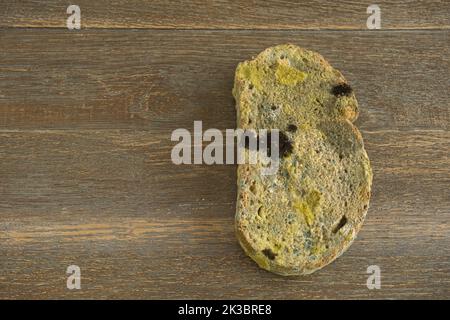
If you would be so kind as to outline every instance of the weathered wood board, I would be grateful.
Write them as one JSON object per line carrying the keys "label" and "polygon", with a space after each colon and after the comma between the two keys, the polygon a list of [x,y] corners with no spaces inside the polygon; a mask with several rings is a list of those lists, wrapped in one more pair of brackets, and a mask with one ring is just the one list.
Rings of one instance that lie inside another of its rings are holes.
{"label": "weathered wood board", "polygon": [[[112,1],[105,12],[106,1],[80,2],[88,28],[73,32],[64,28],[67,3],[28,1],[1,4],[0,18],[0,298],[421,298],[450,298],[450,79],[449,4],[445,1],[421,1],[392,5],[385,30],[365,30],[365,5],[357,0],[326,6],[311,0],[307,11],[295,11],[291,1],[271,1],[254,12],[245,7],[239,15],[224,14],[226,9],[233,13],[238,2],[217,1],[216,6],[206,7],[195,1],[184,6],[171,2]],[[348,252],[324,269],[308,277],[285,278],[262,271],[242,252],[233,233],[236,166],[174,165],[170,160],[172,129],[193,127],[193,120],[202,120],[204,128],[234,128],[236,118],[231,91],[235,66],[271,45],[290,42],[319,52],[342,72],[353,86],[362,110],[356,125],[361,129],[374,172],[373,195],[367,220],[359,236]],[[66,268],[73,263],[82,269],[82,290],[66,289]],[[382,289],[367,290],[367,266],[379,265],[382,272]],[[332,10],[349,13],[347,20],[324,14]]]}

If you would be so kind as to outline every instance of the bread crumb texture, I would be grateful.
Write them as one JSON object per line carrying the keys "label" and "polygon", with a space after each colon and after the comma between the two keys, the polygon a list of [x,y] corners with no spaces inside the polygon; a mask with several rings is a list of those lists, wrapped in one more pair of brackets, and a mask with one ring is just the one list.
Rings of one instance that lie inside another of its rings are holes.
{"label": "bread crumb texture", "polygon": [[364,149],[362,138],[358,130],[352,123],[358,116],[358,105],[352,89],[340,72],[333,68],[317,53],[289,44],[268,48],[252,60],[240,63],[236,71],[233,92],[236,102],[238,127],[245,129],[278,129],[289,145],[288,151],[281,156],[278,172],[273,175],[261,176],[261,164],[253,165],[244,164],[238,166],[238,191],[236,221],[237,236],[246,253],[262,268],[283,275],[298,275],[309,274],[333,261],[349,247],[363,223],[369,204],[372,173],[368,157]]}

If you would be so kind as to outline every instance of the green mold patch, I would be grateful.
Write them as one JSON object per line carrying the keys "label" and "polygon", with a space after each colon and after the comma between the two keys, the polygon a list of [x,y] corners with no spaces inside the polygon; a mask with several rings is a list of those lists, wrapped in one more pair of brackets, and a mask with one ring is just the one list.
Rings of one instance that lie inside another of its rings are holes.
{"label": "green mold patch", "polygon": [[314,211],[319,207],[321,196],[320,192],[316,191],[318,190],[313,190],[307,195],[306,200],[309,206],[311,207],[312,211]]}
{"label": "green mold patch", "polygon": [[313,255],[318,256],[323,254],[323,253],[327,251],[327,250],[326,246],[322,243],[316,243],[313,247],[310,252],[312,256]]}
{"label": "green mold patch", "polygon": [[303,216],[307,224],[311,226],[314,221],[316,211],[320,204],[321,195],[319,191],[313,190],[307,194],[307,196],[302,199],[296,199],[293,203],[293,207],[296,211],[298,213]]}
{"label": "green mold patch", "polygon": [[278,82],[285,85],[290,86],[294,86],[298,84],[300,82],[304,81],[307,75],[306,73],[299,70],[286,64],[280,63],[279,63],[276,68],[275,75]]}
{"label": "green mold patch", "polygon": [[263,79],[268,76],[267,75],[267,71],[265,67],[260,66],[256,63],[245,63],[239,65],[236,74],[238,78],[245,79],[249,81],[257,90],[262,90],[263,88]]}

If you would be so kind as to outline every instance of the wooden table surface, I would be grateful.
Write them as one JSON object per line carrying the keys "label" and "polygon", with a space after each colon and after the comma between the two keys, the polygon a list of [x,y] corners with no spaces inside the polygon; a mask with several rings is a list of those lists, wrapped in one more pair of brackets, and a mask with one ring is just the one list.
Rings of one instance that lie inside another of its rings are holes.
{"label": "wooden table surface", "polygon": [[[362,1],[200,1],[74,1],[81,9],[81,30],[66,29],[68,1],[1,1],[0,6],[0,298],[287,298],[450,298],[450,1],[380,1],[382,30],[366,29],[368,2]],[[345,75],[354,88],[362,110],[357,125],[361,130],[374,171],[373,194],[366,223],[352,247],[332,264],[311,276],[286,278],[263,271],[244,255],[234,235],[236,166],[230,165],[174,165],[171,161],[171,132],[177,128],[192,129],[194,120],[202,120],[204,128],[234,128],[236,119],[231,91],[236,63],[251,57],[267,47],[287,41],[319,52]],[[81,290],[68,290],[66,268],[73,263],[81,268]],[[366,284],[370,264],[381,268],[381,290],[368,290]]]}

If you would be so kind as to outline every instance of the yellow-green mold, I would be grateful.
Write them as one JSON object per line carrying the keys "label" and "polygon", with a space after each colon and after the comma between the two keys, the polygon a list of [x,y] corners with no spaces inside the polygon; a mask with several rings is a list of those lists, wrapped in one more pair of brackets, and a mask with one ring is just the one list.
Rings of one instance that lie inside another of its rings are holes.
{"label": "yellow-green mold", "polygon": [[307,75],[306,73],[299,70],[286,64],[282,63],[278,63],[276,68],[275,75],[278,82],[282,84],[290,86],[294,86],[298,83],[304,81]]}

